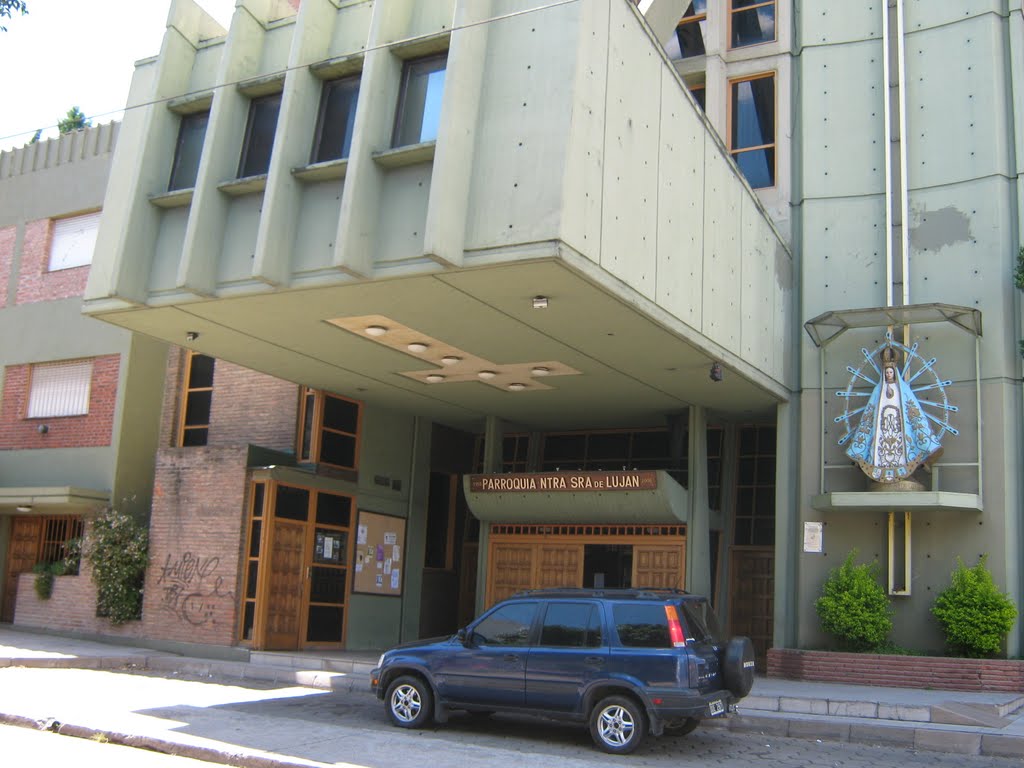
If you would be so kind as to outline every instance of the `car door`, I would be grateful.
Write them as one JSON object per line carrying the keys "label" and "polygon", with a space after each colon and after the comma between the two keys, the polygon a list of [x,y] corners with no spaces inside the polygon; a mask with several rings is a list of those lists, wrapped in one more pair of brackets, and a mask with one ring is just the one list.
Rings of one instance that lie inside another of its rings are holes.
{"label": "car door", "polygon": [[468,628],[464,645],[456,648],[437,671],[437,685],[442,698],[450,704],[464,704],[482,708],[504,709],[524,706],[525,671],[531,633],[539,605],[534,600],[501,604]]}
{"label": "car door", "polygon": [[598,603],[581,601],[565,602],[558,601],[545,606],[537,643],[531,648],[527,659],[526,678],[526,705],[532,709],[563,712],[579,711],[582,692],[591,681],[606,676],[609,649],[602,628],[601,609]]}

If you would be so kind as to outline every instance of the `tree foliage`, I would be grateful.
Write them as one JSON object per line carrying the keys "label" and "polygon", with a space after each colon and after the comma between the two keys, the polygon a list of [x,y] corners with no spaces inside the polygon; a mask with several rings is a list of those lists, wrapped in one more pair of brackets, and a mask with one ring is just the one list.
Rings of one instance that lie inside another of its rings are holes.
{"label": "tree foliage", "polygon": [[891,617],[893,613],[888,596],[877,579],[879,568],[878,563],[854,565],[857,550],[853,549],[839,568],[832,569],[823,586],[822,594],[815,603],[822,629],[836,639],[843,650],[858,651],[870,651],[878,648],[884,644],[893,626]]}
{"label": "tree foliage", "polygon": [[[0,19],[7,18],[12,18],[14,13],[24,15],[28,13],[27,5],[25,0],[0,0]],[[7,27],[0,23],[0,31],[7,31]]]}
{"label": "tree foliage", "polygon": [[91,126],[91,120],[87,119],[85,115],[78,106],[74,106],[68,110],[66,116],[58,121],[58,129],[60,134],[64,134]]}
{"label": "tree foliage", "polygon": [[978,658],[996,655],[1001,651],[1003,639],[1012,627],[1017,615],[1016,609],[1010,597],[999,590],[985,564],[988,556],[981,556],[975,566],[967,568],[958,556],[956,569],[952,572],[951,583],[937,598],[932,609],[942,628],[950,651],[957,655]]}

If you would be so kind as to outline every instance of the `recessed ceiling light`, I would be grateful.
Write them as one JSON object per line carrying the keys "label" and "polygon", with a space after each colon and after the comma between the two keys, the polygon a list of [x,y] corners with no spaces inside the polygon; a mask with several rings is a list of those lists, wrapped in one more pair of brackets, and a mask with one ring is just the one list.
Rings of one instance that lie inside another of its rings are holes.
{"label": "recessed ceiling light", "polygon": [[461,361],[462,358],[457,356],[451,355],[447,355],[441,358],[441,362],[445,365],[453,365]]}
{"label": "recessed ceiling light", "polygon": [[425,343],[419,342],[414,342],[407,345],[407,349],[412,352],[417,353],[421,353],[427,350],[429,345]]}
{"label": "recessed ceiling light", "polygon": [[487,380],[493,379],[496,375],[496,372],[491,370],[480,370],[477,375],[480,379]]}
{"label": "recessed ceiling light", "polygon": [[444,381],[445,377],[439,374],[430,374],[425,377],[425,380],[429,383],[438,383]]}
{"label": "recessed ceiling light", "polygon": [[384,335],[388,330],[386,327],[378,325],[371,325],[366,328],[365,331],[366,334],[371,336],[378,337]]}
{"label": "recessed ceiling light", "polygon": [[548,376],[551,372],[549,368],[542,366],[536,366],[531,369],[531,374],[536,377]]}
{"label": "recessed ceiling light", "polygon": [[532,307],[535,309],[547,309],[549,301],[547,297],[542,295],[538,295],[533,297],[532,302]]}
{"label": "recessed ceiling light", "polygon": [[510,383],[507,388],[511,391],[521,391],[525,389],[526,385],[522,383]]}

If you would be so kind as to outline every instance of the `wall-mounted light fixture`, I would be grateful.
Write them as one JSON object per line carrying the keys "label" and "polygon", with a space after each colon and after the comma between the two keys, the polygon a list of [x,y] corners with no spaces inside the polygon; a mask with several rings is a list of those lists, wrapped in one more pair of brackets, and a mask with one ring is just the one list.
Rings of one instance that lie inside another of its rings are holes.
{"label": "wall-mounted light fixture", "polygon": [[186,339],[188,342],[192,342],[196,341],[199,337],[200,333],[193,331],[188,331],[186,334]]}
{"label": "wall-mounted light fixture", "polygon": [[714,382],[721,382],[724,376],[722,366],[716,361],[711,364],[709,372],[710,379]]}
{"label": "wall-mounted light fixture", "polygon": [[533,309],[544,309],[548,308],[549,302],[548,297],[540,295],[532,297],[532,305]]}
{"label": "wall-mounted light fixture", "polygon": [[20,513],[26,513],[31,512],[33,508],[32,505],[16,505],[16,511]]}
{"label": "wall-mounted light fixture", "polygon": [[40,424],[37,428],[37,432],[42,435],[47,434],[49,430],[48,425],[44,424]]}

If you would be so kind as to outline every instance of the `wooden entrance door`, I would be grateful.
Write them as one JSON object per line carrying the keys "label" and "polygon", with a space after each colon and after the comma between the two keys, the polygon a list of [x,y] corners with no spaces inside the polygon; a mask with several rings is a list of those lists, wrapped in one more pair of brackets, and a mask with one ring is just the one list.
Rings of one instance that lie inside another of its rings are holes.
{"label": "wooden entrance door", "polygon": [[667,588],[682,589],[684,582],[685,547],[675,546],[636,544],[633,550],[633,562],[632,585],[636,587]]}
{"label": "wooden entrance door", "polygon": [[269,650],[292,650],[298,648],[301,635],[301,624],[306,561],[305,545],[306,539],[306,524],[275,519],[273,526],[268,585],[266,631],[264,647]]}
{"label": "wooden entrance door", "polygon": [[772,643],[774,600],[774,547],[735,546],[731,548],[730,589],[730,635],[746,635],[751,638],[755,651],[757,669],[766,670],[766,654]]}
{"label": "wooden entrance door", "polygon": [[37,561],[42,522],[42,518],[32,517],[13,517],[12,522],[12,530],[0,612],[0,621],[12,622],[14,617],[18,578],[21,573],[30,572]]}

